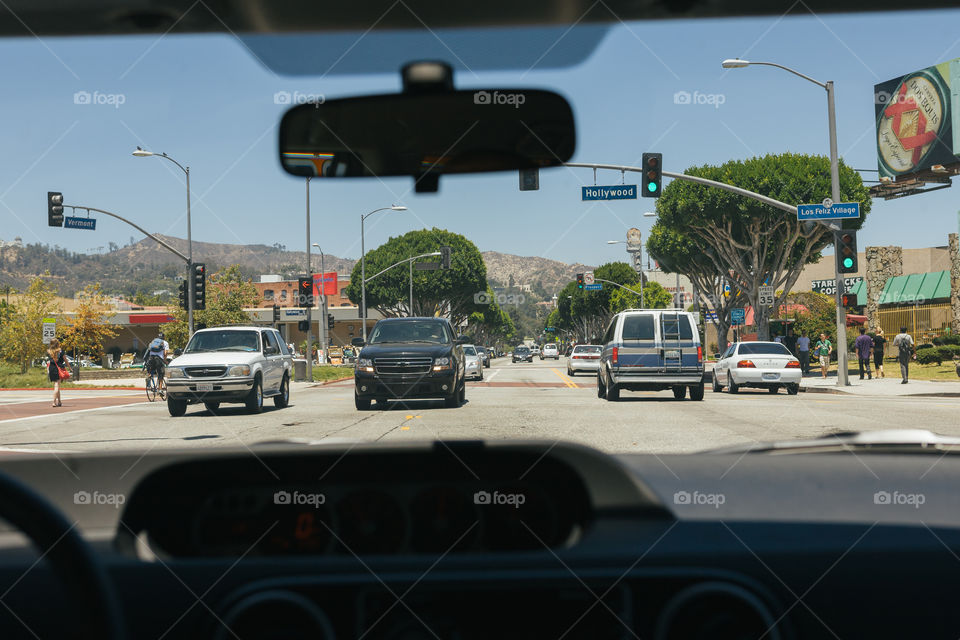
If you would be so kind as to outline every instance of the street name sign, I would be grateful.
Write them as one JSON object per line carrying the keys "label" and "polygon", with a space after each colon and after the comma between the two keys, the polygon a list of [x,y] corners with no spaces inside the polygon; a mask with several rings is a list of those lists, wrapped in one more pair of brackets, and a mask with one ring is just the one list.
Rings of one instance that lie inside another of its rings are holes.
{"label": "street name sign", "polygon": [[438,270],[440,267],[440,263],[436,262],[421,262],[419,263],[414,263],[414,269],[419,271],[423,271]]}
{"label": "street name sign", "polygon": [[586,289],[584,290],[602,290],[602,283],[596,283],[594,284],[586,284],[584,288]]}
{"label": "street name sign", "polygon": [[819,204],[806,204],[797,206],[797,221],[814,220],[855,219],[860,218],[860,205],[858,202],[844,203],[830,203],[826,202]]}
{"label": "street name sign", "polygon": [[96,230],[96,218],[74,217],[64,217],[63,224],[63,228],[74,229]]}
{"label": "street name sign", "polygon": [[606,200],[637,199],[637,185],[621,185],[599,186],[586,186],[582,187],[582,201]]}
{"label": "street name sign", "polygon": [[745,321],[745,308],[732,308],[731,311],[731,323],[734,325],[743,325]]}

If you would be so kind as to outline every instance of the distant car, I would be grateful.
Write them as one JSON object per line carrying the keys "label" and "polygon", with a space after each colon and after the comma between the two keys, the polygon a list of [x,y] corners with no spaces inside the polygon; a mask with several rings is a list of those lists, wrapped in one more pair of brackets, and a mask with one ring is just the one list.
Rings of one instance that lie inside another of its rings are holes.
{"label": "distant car", "polygon": [[541,351],[539,345],[533,345],[530,349],[532,354],[535,356],[539,356]]}
{"label": "distant car", "polygon": [[573,349],[568,359],[567,368],[567,374],[571,376],[575,375],[579,371],[585,371],[595,374],[598,369],[603,347],[599,345],[577,345]]}
{"label": "distant car", "polygon": [[464,344],[463,349],[465,364],[465,371],[464,375],[465,379],[475,379],[481,381],[483,380],[483,363],[482,356],[478,351],[476,345]]}
{"label": "distant car", "polygon": [[484,367],[489,368],[491,359],[491,349],[487,347],[478,346],[477,349],[479,355],[481,356],[483,365]]}
{"label": "distant car", "polygon": [[548,358],[551,358],[559,360],[560,355],[559,350],[556,344],[550,343],[543,346],[540,356],[541,360]]}
{"label": "distant car", "polygon": [[737,393],[741,387],[767,388],[770,393],[776,393],[781,387],[786,388],[790,395],[797,395],[803,373],[798,359],[781,343],[756,341],[731,344],[717,362],[712,374],[712,387],[714,392],[721,392],[725,386],[730,393]]}
{"label": "distant car", "polygon": [[529,347],[523,346],[518,346],[513,350],[511,358],[512,358],[512,363],[521,362],[533,362],[533,354]]}

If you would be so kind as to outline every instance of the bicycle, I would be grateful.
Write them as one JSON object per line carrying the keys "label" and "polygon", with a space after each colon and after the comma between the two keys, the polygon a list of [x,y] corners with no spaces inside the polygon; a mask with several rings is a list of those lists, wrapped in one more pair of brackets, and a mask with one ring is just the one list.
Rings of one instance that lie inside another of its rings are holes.
{"label": "bicycle", "polygon": [[151,372],[146,379],[146,394],[149,402],[154,402],[158,394],[162,400],[166,400],[166,387],[165,378],[159,377],[156,372]]}

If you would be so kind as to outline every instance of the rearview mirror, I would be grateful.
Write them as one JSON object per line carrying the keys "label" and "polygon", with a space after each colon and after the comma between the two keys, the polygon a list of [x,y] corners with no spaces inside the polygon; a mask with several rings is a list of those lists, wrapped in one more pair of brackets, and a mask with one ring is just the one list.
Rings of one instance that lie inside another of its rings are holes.
{"label": "rearview mirror", "polygon": [[355,337],[351,339],[351,344],[356,347],[363,347],[365,343],[362,337]]}
{"label": "rearview mirror", "polygon": [[279,140],[281,165],[289,174],[305,177],[368,177],[413,176],[417,192],[436,191],[440,175],[447,174],[516,170],[558,166],[572,158],[575,147],[575,127],[571,107],[562,96],[549,91],[528,89],[451,90],[447,91],[412,92],[355,97],[298,105],[287,111],[281,122]]}

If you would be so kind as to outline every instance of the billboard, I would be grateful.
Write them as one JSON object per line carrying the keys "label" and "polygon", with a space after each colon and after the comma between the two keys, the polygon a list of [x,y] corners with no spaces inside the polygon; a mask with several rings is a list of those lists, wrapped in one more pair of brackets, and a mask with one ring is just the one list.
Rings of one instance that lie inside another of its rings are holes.
{"label": "billboard", "polygon": [[875,85],[874,90],[879,176],[892,178],[928,170],[934,165],[950,165],[960,161],[960,57]]}
{"label": "billboard", "polygon": [[313,279],[314,291],[314,296],[325,295],[336,295],[338,292],[338,276],[337,272],[327,272],[322,274],[317,273],[312,275]]}

